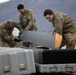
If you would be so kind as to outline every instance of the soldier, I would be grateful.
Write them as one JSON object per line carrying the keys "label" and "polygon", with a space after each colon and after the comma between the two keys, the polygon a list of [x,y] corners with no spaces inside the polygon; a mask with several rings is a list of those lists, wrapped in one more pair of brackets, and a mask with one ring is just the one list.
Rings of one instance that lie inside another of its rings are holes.
{"label": "soldier", "polygon": [[66,45],[66,49],[74,49],[75,48],[76,40],[76,24],[72,18],[66,14],[62,12],[54,12],[50,9],[46,9],[44,12],[44,17],[51,22],[52,22],[54,28],[54,32],[53,30],[52,35],[55,31],[56,32],[62,35],[63,37],[62,43],[60,47],[60,49],[65,45]]}
{"label": "soldier", "polygon": [[[23,4],[19,4],[17,7],[17,8],[20,13],[19,20],[20,25],[21,24],[23,31],[37,31],[38,29],[38,28],[34,14],[32,10],[30,9],[25,9]],[[33,46],[35,44],[28,42],[23,42],[23,45],[27,47]]]}
{"label": "soldier", "polygon": [[15,26],[18,30],[19,29],[20,33],[24,32],[20,29],[21,28],[19,23],[15,22],[11,20],[7,20],[9,21],[6,21],[0,24],[0,37],[1,41],[1,45],[3,48],[6,43],[11,47],[14,47],[16,44],[15,39],[13,37],[12,33],[14,29]]}

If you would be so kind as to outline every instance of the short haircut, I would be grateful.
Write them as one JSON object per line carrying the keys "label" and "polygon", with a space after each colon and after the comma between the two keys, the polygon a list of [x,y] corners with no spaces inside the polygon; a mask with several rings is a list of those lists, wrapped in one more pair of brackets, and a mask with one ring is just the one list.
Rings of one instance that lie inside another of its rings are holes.
{"label": "short haircut", "polygon": [[50,9],[46,9],[44,12],[44,16],[48,15],[47,14],[51,15],[54,14],[52,10]]}
{"label": "short haircut", "polygon": [[24,5],[23,4],[19,4],[17,7],[18,11],[19,10],[24,8]]}

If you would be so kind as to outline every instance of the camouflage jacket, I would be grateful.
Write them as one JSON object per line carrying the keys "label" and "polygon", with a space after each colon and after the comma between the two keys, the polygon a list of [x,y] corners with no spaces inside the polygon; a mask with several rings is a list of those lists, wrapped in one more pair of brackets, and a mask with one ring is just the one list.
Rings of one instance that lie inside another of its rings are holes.
{"label": "camouflage jacket", "polygon": [[7,26],[7,22],[9,21],[6,21],[0,24],[0,38],[4,40],[8,41],[12,40],[12,33],[14,29],[15,26],[20,32],[21,33],[24,31],[22,30],[21,29],[21,25],[18,23],[11,20],[10,21],[12,25],[12,27],[11,28],[5,27]]}
{"label": "camouflage jacket", "polygon": [[25,14],[20,14],[19,21],[19,22],[22,26],[23,30],[37,30],[38,28],[35,17],[32,10],[28,9],[26,9],[24,13]]}
{"label": "camouflage jacket", "polygon": [[62,35],[64,34],[71,33],[76,33],[76,24],[72,18],[66,14],[61,12],[55,12],[54,14],[54,18],[52,22],[54,27],[55,27],[56,32],[57,32]]}

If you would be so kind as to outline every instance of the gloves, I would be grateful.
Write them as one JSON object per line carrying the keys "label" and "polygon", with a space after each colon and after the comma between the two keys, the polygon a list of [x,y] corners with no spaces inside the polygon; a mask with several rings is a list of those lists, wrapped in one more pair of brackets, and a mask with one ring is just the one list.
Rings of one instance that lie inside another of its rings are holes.
{"label": "gloves", "polygon": [[15,38],[14,39],[15,42],[19,42],[22,41],[20,35],[21,37],[21,33],[19,33],[19,35]]}
{"label": "gloves", "polygon": [[18,42],[23,41],[18,37],[17,37],[13,39],[15,40],[13,41]]}
{"label": "gloves", "polygon": [[21,37],[22,33],[19,33],[18,38],[21,39]]}

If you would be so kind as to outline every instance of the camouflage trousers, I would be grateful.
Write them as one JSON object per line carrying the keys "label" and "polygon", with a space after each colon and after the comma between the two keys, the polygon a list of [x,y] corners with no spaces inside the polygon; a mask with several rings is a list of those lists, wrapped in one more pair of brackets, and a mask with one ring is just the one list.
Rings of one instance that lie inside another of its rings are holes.
{"label": "camouflage trousers", "polygon": [[63,39],[61,44],[60,49],[64,46],[66,45],[66,49],[74,49],[76,44],[76,33],[71,34],[73,33],[68,33],[63,35]]}
{"label": "camouflage trousers", "polygon": [[3,47],[15,47],[16,46],[16,42],[12,41],[9,41],[7,42],[1,39],[0,40],[0,46]]}

